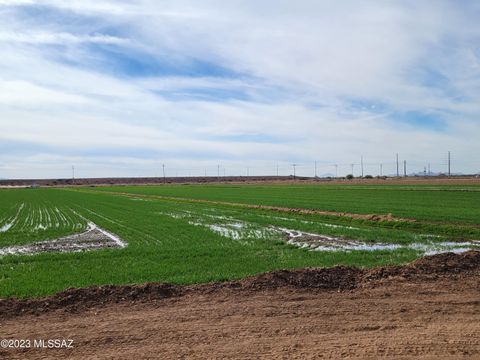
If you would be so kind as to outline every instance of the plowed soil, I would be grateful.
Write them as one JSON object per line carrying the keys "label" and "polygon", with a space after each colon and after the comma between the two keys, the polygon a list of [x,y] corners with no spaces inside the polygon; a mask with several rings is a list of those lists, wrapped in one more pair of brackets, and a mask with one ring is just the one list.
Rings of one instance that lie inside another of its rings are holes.
{"label": "plowed soil", "polygon": [[71,289],[48,298],[33,300],[0,299],[0,338],[15,339],[74,339],[73,349],[0,349],[0,359],[108,359],[249,358],[314,358],[337,359],[341,358],[444,359],[480,359],[480,252],[471,251],[462,255],[444,254],[424,258],[408,265],[364,270],[348,267],[276,271],[239,281],[191,286],[177,286],[165,284],[148,284],[140,286],[108,286],[83,289]]}

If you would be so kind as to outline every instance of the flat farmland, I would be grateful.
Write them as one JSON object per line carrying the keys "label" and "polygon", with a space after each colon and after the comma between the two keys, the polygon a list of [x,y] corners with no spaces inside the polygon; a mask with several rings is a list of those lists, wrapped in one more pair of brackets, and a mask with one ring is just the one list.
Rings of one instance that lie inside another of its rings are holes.
{"label": "flat farmland", "polygon": [[[480,194],[478,186],[336,186],[290,185],[195,185],[44,189],[0,189],[1,204],[0,209],[0,297],[36,297],[50,294],[72,287],[109,284],[141,283],[154,281],[188,284],[237,279],[271,270],[346,265],[365,267],[405,263],[421,256],[449,251],[460,252],[478,248],[480,236],[478,225]],[[387,214],[417,220],[413,222],[394,219],[379,221],[346,216],[342,214],[302,213],[290,208],[347,212],[351,214]],[[281,206],[281,209],[243,207],[241,204]]]}
{"label": "flat farmland", "polygon": [[205,200],[286,207],[366,214],[386,214],[390,213],[395,216],[427,221],[433,221],[449,223],[456,223],[477,224],[480,217],[480,181],[459,185],[439,185],[435,184],[407,185],[342,185],[334,184],[274,185],[270,184],[260,185],[185,185],[101,187],[101,191],[163,196],[190,199]]}
{"label": "flat farmland", "polygon": [[476,358],[480,355],[479,318],[478,313],[480,253],[477,186],[392,185],[250,185],[215,184],[211,185],[84,187],[0,190],[0,322],[6,339],[40,339],[46,336],[74,341],[74,349],[0,349],[0,357],[9,359],[68,358],[157,358],[159,354],[166,358],[253,358],[311,358],[322,354],[327,358],[445,358]]}

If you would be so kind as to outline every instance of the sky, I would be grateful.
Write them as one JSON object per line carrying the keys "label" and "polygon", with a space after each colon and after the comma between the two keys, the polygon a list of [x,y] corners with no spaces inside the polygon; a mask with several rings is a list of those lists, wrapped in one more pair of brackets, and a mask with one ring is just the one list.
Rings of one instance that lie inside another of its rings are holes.
{"label": "sky", "polygon": [[224,0],[122,0],[0,0],[0,178],[70,178],[74,165],[76,177],[161,176],[164,163],[167,176],[210,175],[256,175],[293,174],[293,163],[298,175],[313,175],[315,161],[318,175],[347,174],[359,175],[362,156],[366,174],[387,174],[395,173],[395,154],[407,162],[408,172],[422,171],[430,164],[432,171],[446,171],[447,153],[451,152],[453,172],[480,173],[480,3],[476,1],[420,1]]}

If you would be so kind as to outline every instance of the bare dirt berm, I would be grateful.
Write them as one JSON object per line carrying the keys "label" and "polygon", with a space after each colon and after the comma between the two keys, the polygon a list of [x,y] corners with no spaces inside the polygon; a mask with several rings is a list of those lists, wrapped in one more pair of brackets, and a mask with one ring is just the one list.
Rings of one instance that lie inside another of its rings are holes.
{"label": "bare dirt berm", "polygon": [[379,359],[480,359],[480,252],[470,251],[463,254],[442,254],[423,258],[405,266],[385,267],[365,270],[342,266],[323,269],[280,270],[237,281],[189,286],[179,286],[156,283],[132,286],[107,286],[68,290],[44,299],[26,300],[0,299],[0,328],[3,337],[9,339],[73,339],[73,349],[0,349],[0,359],[94,359],[261,358]]}

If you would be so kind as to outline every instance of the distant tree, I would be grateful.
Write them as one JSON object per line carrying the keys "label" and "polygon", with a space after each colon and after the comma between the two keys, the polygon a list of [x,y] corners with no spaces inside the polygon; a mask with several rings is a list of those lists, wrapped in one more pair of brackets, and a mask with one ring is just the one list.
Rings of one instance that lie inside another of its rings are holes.
{"label": "distant tree", "polygon": [[371,175],[365,175],[364,178],[367,179],[373,179],[373,176]]}
{"label": "distant tree", "polygon": [[355,177],[351,174],[347,174],[349,175],[346,175],[346,179],[351,180]]}

